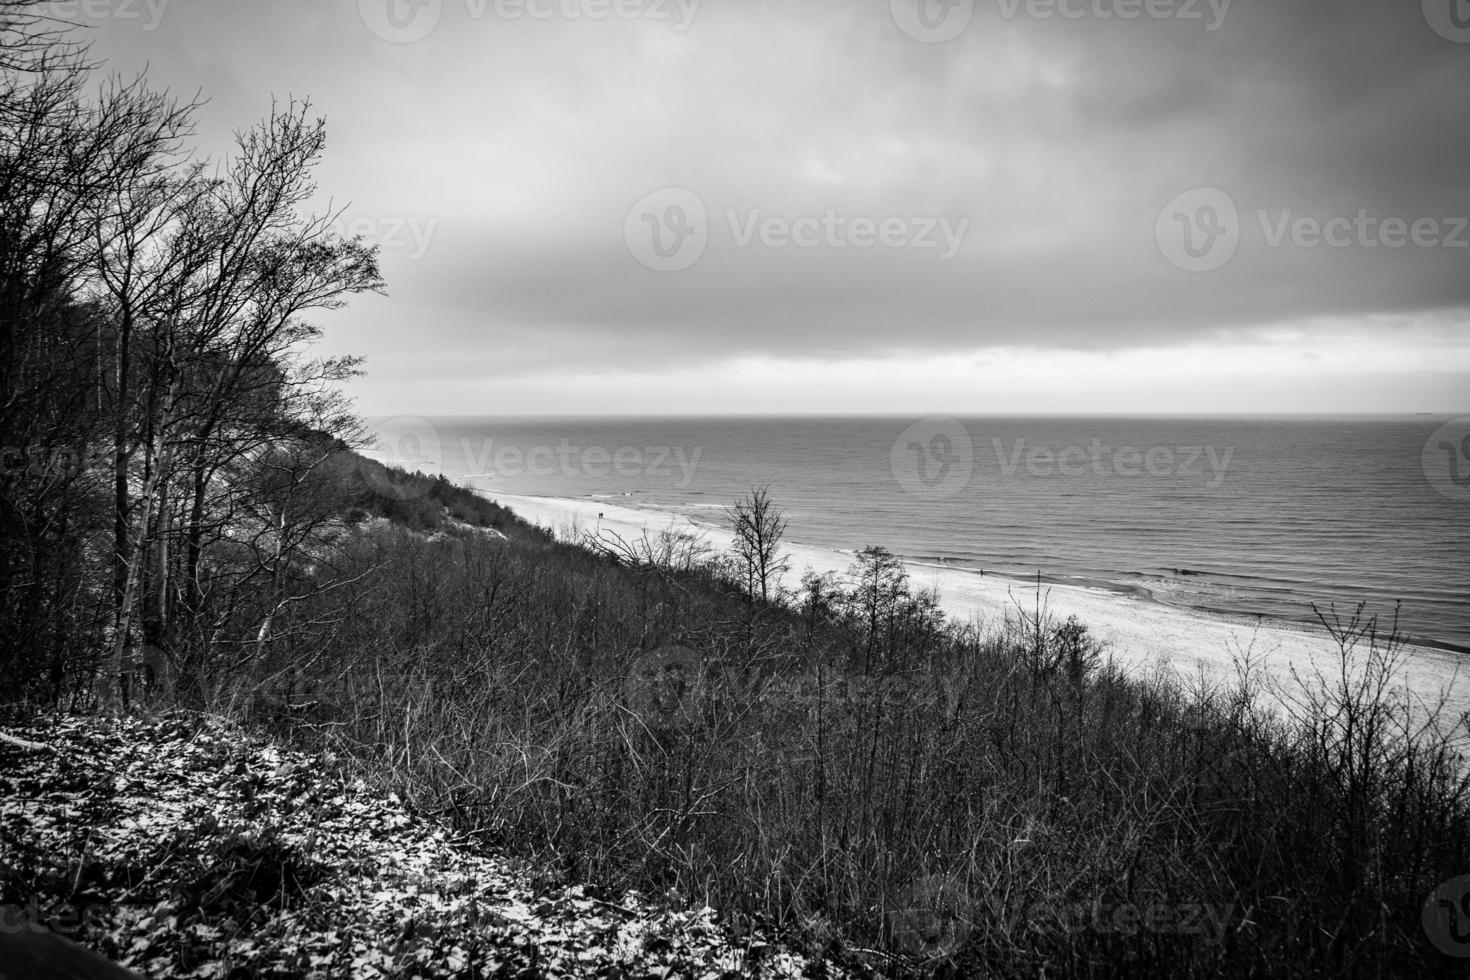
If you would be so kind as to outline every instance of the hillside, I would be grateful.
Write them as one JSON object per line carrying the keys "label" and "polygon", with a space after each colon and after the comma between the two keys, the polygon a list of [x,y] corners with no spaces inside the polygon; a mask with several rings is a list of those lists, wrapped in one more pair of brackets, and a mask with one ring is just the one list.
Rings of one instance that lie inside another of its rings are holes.
{"label": "hillside", "polygon": [[[127,721],[82,720],[17,702],[1,746],[5,880],[1,897],[132,967],[161,976],[682,976],[833,974],[954,977],[1336,977],[1360,968],[1382,975],[1451,975],[1458,963],[1424,927],[1424,901],[1470,863],[1470,792],[1454,738],[1459,718],[1425,731],[1392,681],[1396,639],[1357,619],[1340,631],[1343,676],[1291,720],[1261,710],[1249,668],[1237,688],[1192,689],[1174,677],[1131,678],[1078,620],[1052,617],[1042,594],[987,630],[951,622],[883,548],[864,549],[844,575],[807,576],[798,591],[760,600],[728,559],[688,535],[560,540],[448,481],[386,468],[339,449],[311,485],[315,537],[281,565],[290,600],[277,606],[268,643],[251,615],[174,648],[174,676],[144,690]],[[70,709],[93,714],[98,704],[80,688]]]}
{"label": "hillside", "polygon": [[214,719],[177,712],[160,720],[111,723],[73,718],[4,729],[0,751],[0,902],[146,975],[158,977],[701,977],[844,975],[793,954],[750,932],[732,936],[707,908],[672,913],[631,893],[613,896],[582,885],[557,886],[536,879],[524,868],[334,769],[330,761],[291,751]]}

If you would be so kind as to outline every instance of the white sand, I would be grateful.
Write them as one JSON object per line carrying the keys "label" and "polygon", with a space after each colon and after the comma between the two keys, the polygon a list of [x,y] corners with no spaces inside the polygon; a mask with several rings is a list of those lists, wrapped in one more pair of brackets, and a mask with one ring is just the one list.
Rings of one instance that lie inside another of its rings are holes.
{"label": "white sand", "polygon": [[[1077,586],[1042,585],[1046,611],[1060,619],[1076,614],[1120,666],[1140,676],[1161,669],[1172,670],[1186,679],[1233,686],[1237,677],[1236,660],[1247,651],[1289,700],[1301,694],[1297,677],[1311,685],[1316,668],[1332,680],[1339,657],[1337,645],[1323,628],[1272,621],[1263,622],[1175,608],[1147,600]],[[608,500],[531,497],[485,493],[527,520],[558,533],[577,523],[584,532],[602,529],[629,538],[670,528],[697,530],[716,551],[728,548],[732,533],[720,526],[718,512],[708,520],[629,507]],[[909,563],[910,580],[918,587],[936,589],[945,615],[960,622],[1000,623],[1007,614],[1036,608],[1036,586],[997,576]],[[1400,681],[1417,704],[1434,706],[1444,699],[1448,720],[1470,709],[1470,669],[1460,670],[1458,654],[1432,648],[1404,646]],[[793,562],[785,584],[794,588],[805,570],[846,572],[853,555],[829,549],[793,543],[786,548]]]}

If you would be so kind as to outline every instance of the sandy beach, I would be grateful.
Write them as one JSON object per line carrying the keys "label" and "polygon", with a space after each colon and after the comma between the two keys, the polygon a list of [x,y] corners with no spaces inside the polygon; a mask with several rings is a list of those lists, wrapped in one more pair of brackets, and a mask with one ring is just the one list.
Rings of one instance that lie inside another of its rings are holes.
{"label": "sandy beach", "polygon": [[[1139,676],[1163,669],[1175,672],[1186,681],[1232,686],[1238,676],[1236,662],[1246,652],[1289,700],[1301,693],[1300,682],[1311,683],[1318,669],[1331,680],[1339,659],[1337,645],[1323,628],[1278,621],[1259,621],[1187,610],[1104,591],[1066,585],[1042,585],[1042,598],[1049,613],[1059,618],[1075,615],[1106,645],[1106,652],[1126,670]],[[530,522],[557,532],[577,525],[583,530],[603,529],[625,538],[672,528],[700,533],[714,550],[726,550],[732,537],[714,514],[708,519],[634,508],[603,499],[567,499],[486,493]],[[1010,578],[909,562],[910,579],[918,587],[935,589],[946,616],[961,622],[998,623],[1021,608],[1035,609],[1036,587]],[[1460,665],[1456,653],[1420,646],[1404,646],[1400,681],[1417,704],[1432,706],[1444,701],[1448,719],[1470,709],[1470,672]],[[794,588],[807,570],[844,572],[853,561],[850,553],[790,542],[786,549],[792,560],[785,584]]]}

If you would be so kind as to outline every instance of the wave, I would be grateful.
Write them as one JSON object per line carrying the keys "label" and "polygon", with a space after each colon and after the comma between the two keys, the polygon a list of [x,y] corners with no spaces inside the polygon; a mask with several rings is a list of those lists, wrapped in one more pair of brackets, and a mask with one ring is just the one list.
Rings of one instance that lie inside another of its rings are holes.
{"label": "wave", "polygon": [[586,473],[534,481],[495,479],[494,490],[611,504],[659,515],[679,514],[702,529],[722,526],[717,511],[744,491],[754,477],[766,481],[789,518],[791,540],[843,554],[879,543],[924,569],[1026,581],[1076,585],[1180,608],[1294,622],[1312,621],[1311,603],[1368,601],[1381,612],[1404,600],[1404,621],[1418,630],[1422,641],[1461,651],[1470,645],[1470,535],[1455,503],[1437,495],[1425,481],[1418,452],[1433,425],[1421,421],[973,419],[977,434],[1030,445],[1088,445],[1094,435],[1109,445],[1236,446],[1226,481],[1207,487],[1187,474],[1157,479],[1091,474],[1076,481],[1001,474],[987,452],[978,453],[975,477],[967,491],[942,501],[921,502],[897,489],[890,466],[892,439],[903,427],[881,419],[676,419],[577,421],[458,420],[452,424],[469,436],[493,435],[505,444],[552,445],[565,436],[580,444],[701,446],[704,461],[691,485],[679,487],[651,476],[590,478]]}

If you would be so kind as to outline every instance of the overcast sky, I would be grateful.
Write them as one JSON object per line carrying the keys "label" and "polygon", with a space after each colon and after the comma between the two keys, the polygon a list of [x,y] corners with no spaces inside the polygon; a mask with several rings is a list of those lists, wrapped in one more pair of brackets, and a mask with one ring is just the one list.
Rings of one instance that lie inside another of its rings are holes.
{"label": "overcast sky", "polygon": [[359,230],[382,243],[389,298],[366,297],[325,318],[328,351],[364,354],[369,374],[352,389],[365,414],[752,412],[1466,411],[1470,398],[1470,12],[1458,0],[1173,0],[112,0],[57,5],[94,28],[95,52],[123,72],[145,67],[157,86],[212,99],[199,116],[200,146],[217,154],[278,97],[309,96],[328,121],[330,146],[319,180]]}

